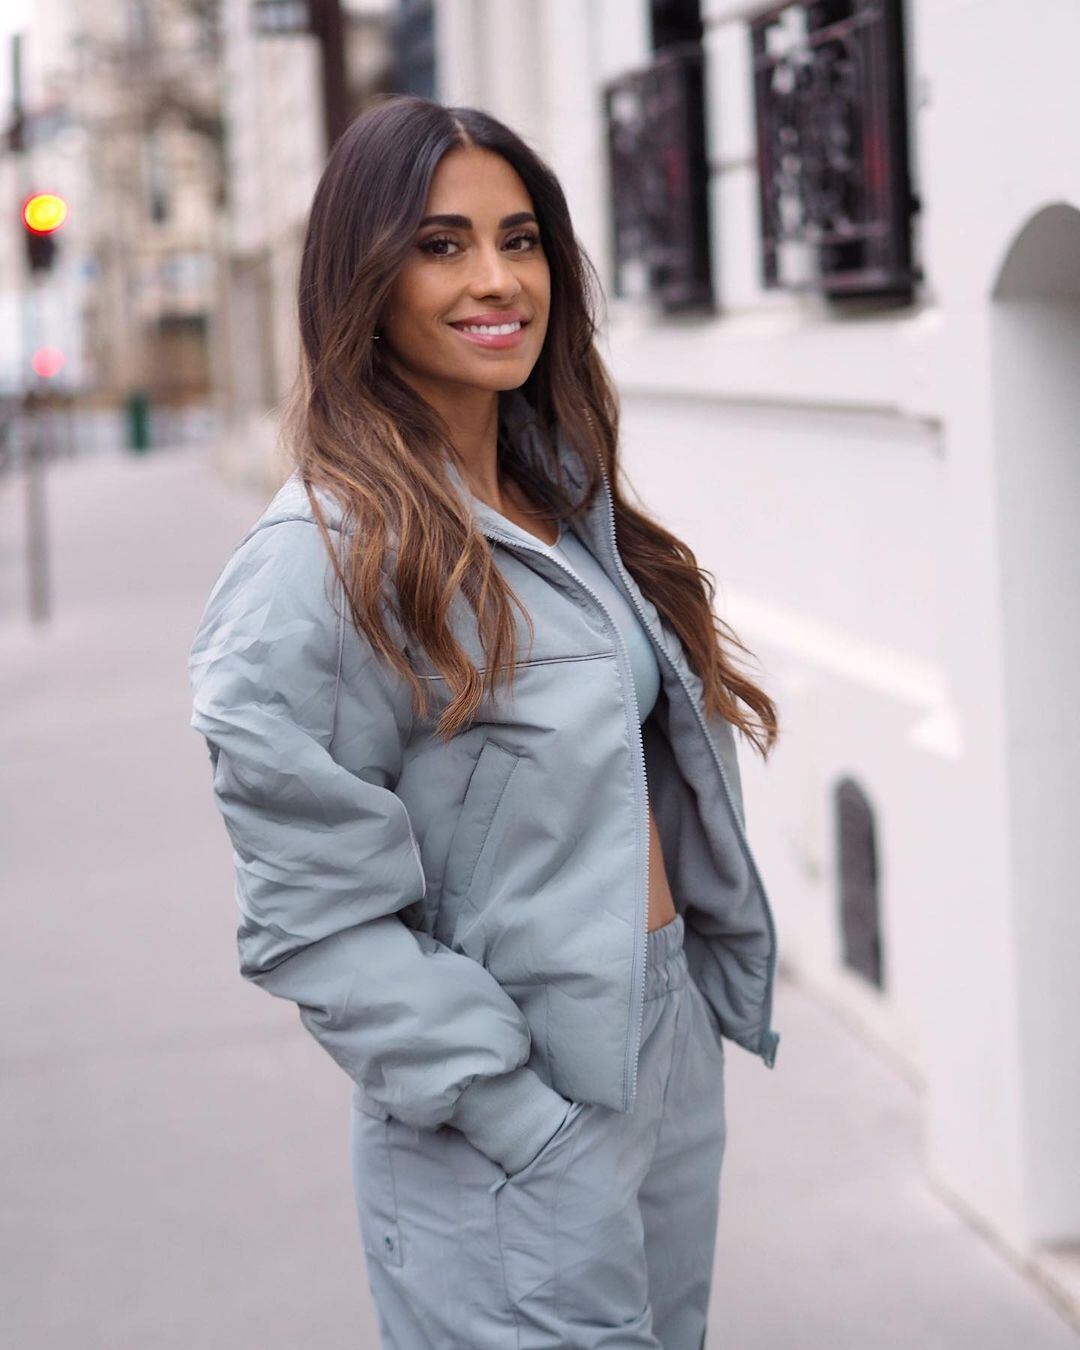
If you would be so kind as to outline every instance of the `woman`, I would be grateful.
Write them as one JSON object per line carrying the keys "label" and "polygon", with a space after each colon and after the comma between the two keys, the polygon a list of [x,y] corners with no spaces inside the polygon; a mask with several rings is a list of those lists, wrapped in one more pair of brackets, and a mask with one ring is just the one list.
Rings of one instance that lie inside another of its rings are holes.
{"label": "woman", "polygon": [[687,546],[625,501],[617,483],[617,403],[594,343],[589,274],[555,176],[517,136],[487,114],[404,95],[381,102],[354,122],[334,148],[313,200],[298,285],[303,379],[289,416],[293,473],[224,565],[192,645],[193,725],[207,738],[218,804],[234,845],[242,975],[298,1005],[302,1022],[353,1080],[352,1173],[368,1272],[386,1350],[442,1347],[609,1346],[701,1350],[710,1287],[724,1138],[723,1036],[773,1064],[778,1036],[769,1026],[776,946],[768,903],[744,836],[734,725],[767,752],[777,732],[773,703],[729,662],[711,612],[712,589]]}

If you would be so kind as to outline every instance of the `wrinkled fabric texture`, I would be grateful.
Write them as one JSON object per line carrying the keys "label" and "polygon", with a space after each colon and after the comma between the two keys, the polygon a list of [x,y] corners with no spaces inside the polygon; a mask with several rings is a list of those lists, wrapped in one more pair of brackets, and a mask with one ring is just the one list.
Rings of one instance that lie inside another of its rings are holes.
{"label": "wrinkled fabric texture", "polygon": [[[512,691],[485,698],[473,724],[446,744],[433,730],[450,692],[429,659],[401,635],[402,650],[433,696],[426,714],[412,709],[408,684],[376,656],[352,623],[304,484],[293,474],[229,556],[209,596],[189,654],[193,726],[207,741],[215,800],[232,840],[240,974],[268,992],[296,1003],[302,1023],[356,1084],[367,1111],[421,1130],[453,1125],[494,1164],[512,1172],[541,1151],[581,1102],[629,1113],[636,1096],[644,1004],[650,803],[656,817],[667,875],[685,928],[685,959],[718,1031],[772,1066],[779,1037],[769,1024],[777,950],[769,904],[748,841],[731,724],[707,713],[680,641],[626,571],[616,546],[610,490],[579,498],[567,525],[632,606],[652,644],[663,684],[642,723],[626,643],[599,595],[537,539],[461,489],[497,566],[533,621],[533,640],[515,607],[519,646]],[[506,432],[522,454],[581,494],[585,465],[557,425],[550,440],[520,390],[499,399]],[[474,617],[459,593],[448,614],[455,635],[478,667],[485,664]],[[332,545],[343,556],[349,530],[329,496],[319,494]]]}
{"label": "wrinkled fabric texture", "polygon": [[681,916],[649,934],[638,1092],[632,1112],[622,1113],[594,1104],[575,1104],[563,1125],[526,1168],[508,1177],[450,1125],[427,1130],[365,1113],[361,1095],[355,1093],[349,1131],[356,1207],[383,1350],[600,1350],[703,1350],[715,1250],[721,1166],[726,1140],[723,1045],[700,992],[688,975]]}
{"label": "wrinkled fabric texture", "polygon": [[604,570],[573,531],[560,532],[560,540],[550,549],[561,555],[574,572],[598,594],[615,621],[626,646],[633,678],[639,719],[643,722],[653,710],[660,687],[660,675],[658,662],[646,629],[621,589],[608,578]]}

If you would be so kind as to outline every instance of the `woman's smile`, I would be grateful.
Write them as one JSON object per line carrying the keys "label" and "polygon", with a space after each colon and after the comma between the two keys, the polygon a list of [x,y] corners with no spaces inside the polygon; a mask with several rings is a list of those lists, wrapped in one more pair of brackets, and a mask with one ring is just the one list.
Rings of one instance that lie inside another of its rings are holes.
{"label": "woman's smile", "polygon": [[523,337],[528,321],[517,319],[499,323],[489,319],[484,322],[472,321],[451,322],[449,326],[465,340],[483,349],[501,350],[517,347],[523,341]]}

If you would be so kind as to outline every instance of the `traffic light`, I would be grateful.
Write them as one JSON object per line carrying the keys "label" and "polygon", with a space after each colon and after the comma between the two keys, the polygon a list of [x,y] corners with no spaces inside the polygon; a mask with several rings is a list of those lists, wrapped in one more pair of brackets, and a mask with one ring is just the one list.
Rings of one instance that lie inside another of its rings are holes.
{"label": "traffic light", "polygon": [[63,198],[51,193],[37,193],[27,198],[23,205],[22,216],[26,245],[26,257],[30,269],[35,272],[47,271],[53,265],[57,249],[54,233],[64,222],[68,213],[67,203]]}
{"label": "traffic light", "polygon": [[63,368],[66,359],[63,350],[54,346],[44,346],[36,348],[31,359],[31,367],[38,376],[44,379],[49,379],[58,375]]}

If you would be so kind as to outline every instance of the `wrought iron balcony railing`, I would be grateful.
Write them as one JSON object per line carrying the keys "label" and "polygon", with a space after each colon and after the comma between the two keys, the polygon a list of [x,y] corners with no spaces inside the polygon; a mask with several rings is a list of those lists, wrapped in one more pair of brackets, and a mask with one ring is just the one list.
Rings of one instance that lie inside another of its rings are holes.
{"label": "wrought iron balcony railing", "polygon": [[607,124],[615,269],[612,289],[617,296],[652,299],[668,312],[713,307],[710,262],[702,47],[693,41],[663,48],[648,67],[622,76],[606,84],[603,93]]}
{"label": "wrought iron balcony railing", "polygon": [[909,187],[907,109],[901,0],[795,0],[766,12],[751,23],[760,202],[763,280],[767,287],[817,291],[829,297],[878,295],[910,300],[918,274],[911,259],[911,216],[919,206]]}

